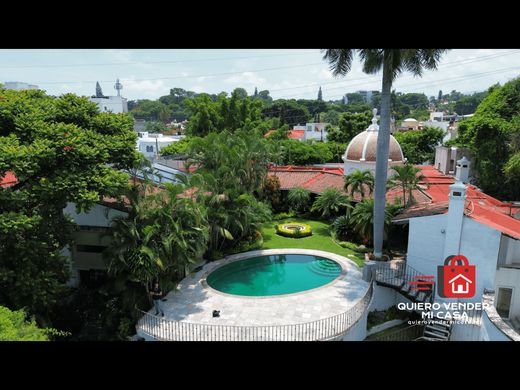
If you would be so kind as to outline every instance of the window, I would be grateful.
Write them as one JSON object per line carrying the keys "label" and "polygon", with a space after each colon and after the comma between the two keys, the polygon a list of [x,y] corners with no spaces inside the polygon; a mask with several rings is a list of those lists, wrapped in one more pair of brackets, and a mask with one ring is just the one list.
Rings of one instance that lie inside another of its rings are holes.
{"label": "window", "polygon": [[153,146],[146,146],[146,152],[153,152]]}
{"label": "window", "polygon": [[513,289],[511,288],[499,288],[496,300],[496,308],[499,315],[503,318],[509,318],[510,309]]}

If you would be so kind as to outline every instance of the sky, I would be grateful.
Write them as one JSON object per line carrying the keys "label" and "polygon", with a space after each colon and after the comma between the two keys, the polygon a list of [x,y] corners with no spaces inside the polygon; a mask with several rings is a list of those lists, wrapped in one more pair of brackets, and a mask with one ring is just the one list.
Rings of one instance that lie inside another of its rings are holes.
{"label": "sky", "polygon": [[[0,82],[19,81],[37,85],[53,96],[69,92],[87,96],[95,94],[96,81],[100,82],[104,95],[115,95],[114,84],[118,77],[123,85],[122,96],[130,100],[143,99],[156,99],[169,93],[170,88],[178,87],[197,92],[218,93],[224,91],[230,93],[234,88],[243,87],[252,95],[256,86],[259,91],[268,89],[273,99],[316,99],[321,85],[324,100],[339,100],[344,94],[361,90],[381,90],[381,74],[369,75],[362,72],[360,60],[356,57],[350,73],[340,78],[333,77],[328,65],[319,49],[0,49]],[[520,49],[454,49],[443,55],[437,71],[425,71],[420,79],[408,73],[402,73],[394,83],[394,89],[403,93],[422,92],[429,96],[437,96],[440,89],[445,94],[455,90],[465,93],[479,92],[498,82],[502,84],[520,75]]]}

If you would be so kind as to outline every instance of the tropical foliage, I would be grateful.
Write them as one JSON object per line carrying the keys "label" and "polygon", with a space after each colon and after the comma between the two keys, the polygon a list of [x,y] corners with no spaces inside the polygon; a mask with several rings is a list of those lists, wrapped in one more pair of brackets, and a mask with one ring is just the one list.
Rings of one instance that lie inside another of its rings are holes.
{"label": "tropical foliage", "polygon": [[350,174],[345,177],[345,181],[344,188],[352,197],[357,191],[360,195],[363,200],[365,196],[365,189],[368,189],[370,195],[372,194],[374,187],[375,178],[370,170],[360,171],[356,170]]}
{"label": "tropical foliage", "polygon": [[290,208],[298,212],[304,212],[308,210],[309,205],[311,197],[311,193],[308,189],[300,187],[296,187],[289,190],[287,199]]}
{"label": "tropical foliage", "polygon": [[[374,208],[374,199],[366,199],[357,204],[352,211],[349,222],[353,228],[362,238],[367,243],[372,243],[373,241]],[[385,209],[384,229],[385,237],[391,222],[392,217],[396,214],[400,207],[393,204],[388,204]]]}
{"label": "tropical foliage", "polygon": [[[410,205],[414,200],[412,190],[418,189],[418,185],[420,181],[424,178],[422,174],[420,174],[421,170],[410,163],[406,163],[405,165],[399,166],[395,166],[392,168],[396,174],[392,177],[392,181],[399,185],[402,189],[403,197],[403,207]],[[408,199],[405,197],[408,192]]]}
{"label": "tropical foliage", "polygon": [[334,187],[329,187],[324,190],[316,199],[312,206],[311,211],[320,214],[324,218],[332,218],[342,213],[346,208],[350,207],[350,199],[345,193],[338,189]]}

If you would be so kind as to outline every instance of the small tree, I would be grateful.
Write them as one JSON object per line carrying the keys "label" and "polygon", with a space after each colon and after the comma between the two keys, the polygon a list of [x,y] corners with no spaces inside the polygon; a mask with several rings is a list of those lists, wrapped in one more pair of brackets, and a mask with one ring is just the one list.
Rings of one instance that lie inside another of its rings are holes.
{"label": "small tree", "polygon": [[305,212],[308,208],[310,200],[310,192],[307,188],[300,187],[289,190],[288,195],[288,201],[290,208],[298,212]]}
{"label": "small tree", "polygon": [[[392,179],[393,182],[398,184],[402,187],[403,195],[403,207],[405,207],[413,202],[413,198],[412,191],[417,188],[420,181],[424,178],[422,174],[420,174],[421,170],[409,163],[404,164],[406,165],[400,166],[394,166],[392,169],[397,173]],[[406,194],[408,191],[408,201],[406,198]]]}
{"label": "small tree", "polygon": [[330,218],[336,216],[340,214],[342,209],[350,206],[350,199],[345,193],[338,189],[333,187],[327,188],[318,196],[311,209],[312,212],[316,212],[320,214],[324,218]]}
{"label": "small tree", "polygon": [[371,171],[366,170],[364,171],[356,171],[352,173],[345,177],[345,183],[344,187],[345,191],[349,191],[350,187],[350,195],[353,196],[355,192],[360,193],[362,199],[364,199],[364,191],[365,187],[368,188],[370,194],[372,194],[374,186],[375,179]]}
{"label": "small tree", "polygon": [[277,175],[268,175],[265,179],[263,186],[263,192],[264,196],[271,204],[274,209],[278,209],[280,207],[281,201],[280,181]]}

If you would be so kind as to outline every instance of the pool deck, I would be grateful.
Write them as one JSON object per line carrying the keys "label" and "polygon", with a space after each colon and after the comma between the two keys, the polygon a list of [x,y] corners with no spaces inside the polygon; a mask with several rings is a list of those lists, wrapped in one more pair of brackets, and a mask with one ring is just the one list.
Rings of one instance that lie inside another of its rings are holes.
{"label": "pool deck", "polygon": [[[362,280],[362,273],[360,268],[352,261],[345,257],[333,253],[315,250],[299,249],[270,249],[254,251],[232,255],[220,260],[206,264],[199,272],[189,275],[179,284],[176,292],[172,291],[166,296],[167,300],[163,304],[166,319],[202,324],[252,326],[267,325],[283,325],[304,323],[326,318],[343,313],[361,299],[369,287],[369,283]],[[333,282],[322,287],[293,294],[265,297],[248,297],[225,294],[212,289],[205,282],[205,277],[213,270],[222,265],[247,258],[275,254],[302,254],[326,257],[339,263],[346,272]],[[212,318],[212,310],[220,310],[220,317]],[[149,313],[154,314],[153,308]]]}

